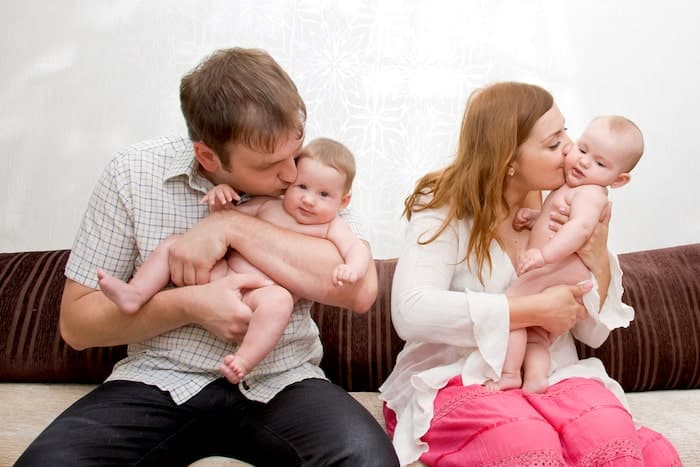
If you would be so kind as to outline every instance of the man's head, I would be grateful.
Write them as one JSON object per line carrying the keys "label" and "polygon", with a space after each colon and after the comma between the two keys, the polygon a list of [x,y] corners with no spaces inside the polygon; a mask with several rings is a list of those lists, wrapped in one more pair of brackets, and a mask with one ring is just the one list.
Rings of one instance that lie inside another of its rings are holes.
{"label": "man's head", "polygon": [[567,184],[571,186],[578,186],[586,184],[593,184],[615,188],[620,187],[629,182],[631,170],[635,167],[643,154],[644,146],[643,136],[639,128],[629,119],[619,116],[601,116],[592,120],[578,141],[571,148],[566,156],[565,165],[565,173]]}
{"label": "man's head", "polygon": [[181,107],[195,151],[196,156],[207,177],[215,183],[228,183],[238,190],[255,194],[274,194],[285,188],[297,176],[293,161],[303,141],[306,112],[305,104],[293,82],[276,61],[264,51],[254,49],[232,48],[216,51],[183,77],[180,88]]}
{"label": "man's head", "polygon": [[347,147],[336,141],[325,138],[319,138],[314,140],[304,147],[297,161],[298,174],[293,184],[286,190],[284,200],[284,208],[298,222],[302,224],[323,224],[331,221],[339,211],[345,208],[350,203],[352,183],[356,172],[354,157]]}

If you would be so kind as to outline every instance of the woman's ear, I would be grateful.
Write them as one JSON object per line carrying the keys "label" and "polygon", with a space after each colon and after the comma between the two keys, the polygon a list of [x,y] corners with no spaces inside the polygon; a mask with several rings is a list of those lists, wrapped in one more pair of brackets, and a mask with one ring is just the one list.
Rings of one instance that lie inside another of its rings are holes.
{"label": "woman's ear", "polygon": [[618,188],[627,184],[631,179],[631,177],[629,173],[621,173],[610,185],[611,188]]}
{"label": "woman's ear", "polygon": [[212,173],[217,172],[221,166],[221,162],[218,155],[208,146],[204,143],[202,141],[193,143],[196,160],[205,171]]}

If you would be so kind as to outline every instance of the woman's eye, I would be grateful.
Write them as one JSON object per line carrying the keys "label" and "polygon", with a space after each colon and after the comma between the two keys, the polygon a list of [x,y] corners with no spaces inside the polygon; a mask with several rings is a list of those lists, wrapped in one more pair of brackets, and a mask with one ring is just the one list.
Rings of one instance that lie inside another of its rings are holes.
{"label": "woman's eye", "polygon": [[558,141],[553,145],[549,146],[549,149],[554,150],[558,148],[560,146],[561,142],[562,141]]}

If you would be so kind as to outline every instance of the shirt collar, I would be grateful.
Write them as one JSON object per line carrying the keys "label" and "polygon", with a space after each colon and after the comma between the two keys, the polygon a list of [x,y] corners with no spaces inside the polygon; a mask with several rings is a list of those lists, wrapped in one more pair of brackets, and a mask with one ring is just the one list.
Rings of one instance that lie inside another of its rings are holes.
{"label": "shirt collar", "polygon": [[193,146],[190,143],[186,150],[176,152],[164,174],[164,182],[172,180],[176,178],[186,176],[190,187],[204,193],[208,192],[214,185],[200,173],[199,168],[200,166],[195,157]]}

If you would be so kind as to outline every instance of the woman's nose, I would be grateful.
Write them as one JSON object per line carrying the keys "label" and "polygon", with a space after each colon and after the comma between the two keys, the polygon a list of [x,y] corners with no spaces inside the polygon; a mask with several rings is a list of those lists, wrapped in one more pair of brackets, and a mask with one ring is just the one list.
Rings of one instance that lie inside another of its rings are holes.
{"label": "woman's nose", "polygon": [[563,145],[562,154],[563,152],[564,157],[568,156],[572,148],[573,144],[571,141],[569,141],[564,144]]}

